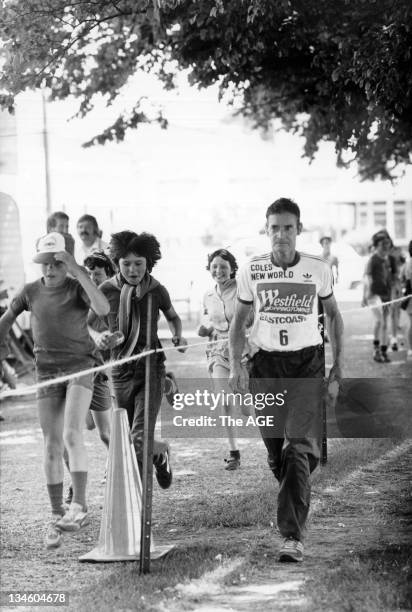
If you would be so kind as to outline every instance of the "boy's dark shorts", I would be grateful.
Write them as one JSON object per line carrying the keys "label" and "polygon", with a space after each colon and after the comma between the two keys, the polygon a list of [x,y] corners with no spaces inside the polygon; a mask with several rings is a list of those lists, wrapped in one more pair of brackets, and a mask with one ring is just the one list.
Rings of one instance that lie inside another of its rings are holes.
{"label": "boy's dark shorts", "polygon": [[103,412],[109,410],[112,406],[112,400],[110,392],[110,388],[108,383],[108,379],[107,375],[103,372],[97,372],[94,376],[93,394],[90,406],[90,410],[97,412]]}

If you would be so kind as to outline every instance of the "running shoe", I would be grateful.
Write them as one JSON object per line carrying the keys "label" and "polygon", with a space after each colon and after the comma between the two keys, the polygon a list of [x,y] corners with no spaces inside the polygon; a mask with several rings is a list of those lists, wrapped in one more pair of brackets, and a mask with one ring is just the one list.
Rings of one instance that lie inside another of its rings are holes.
{"label": "running shoe", "polygon": [[170,450],[167,448],[164,452],[158,455],[154,462],[156,476],[158,483],[161,488],[166,489],[170,487],[172,482],[172,470],[170,464]]}
{"label": "running shoe", "polygon": [[299,562],[303,561],[303,552],[304,548],[302,543],[294,538],[290,537],[284,540],[282,547],[279,553],[279,562]]}
{"label": "running shoe", "polygon": [[391,361],[391,360],[388,356],[386,352],[382,352],[382,362],[385,363],[390,363]]}
{"label": "running shoe", "polygon": [[52,514],[52,518],[47,527],[45,539],[46,547],[48,549],[54,549],[60,547],[62,540],[62,534],[60,530],[57,526],[57,522],[61,520],[62,516],[59,514]]}
{"label": "running shoe", "polygon": [[66,514],[57,521],[56,526],[63,531],[67,531],[71,532],[78,531],[82,527],[88,524],[89,520],[87,510],[84,509],[82,505],[76,502],[72,502]]}
{"label": "running shoe", "polygon": [[238,469],[240,466],[240,458],[231,456],[229,458],[225,458],[224,460],[227,465],[226,464],[225,470],[232,471]]}

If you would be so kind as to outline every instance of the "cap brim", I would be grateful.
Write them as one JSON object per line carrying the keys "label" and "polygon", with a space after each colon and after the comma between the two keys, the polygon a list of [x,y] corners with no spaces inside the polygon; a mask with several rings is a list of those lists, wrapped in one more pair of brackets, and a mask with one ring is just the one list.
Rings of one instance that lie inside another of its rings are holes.
{"label": "cap brim", "polygon": [[37,253],[33,258],[33,262],[35,263],[44,264],[51,263],[55,263],[56,261],[55,256],[54,258],[55,253]]}

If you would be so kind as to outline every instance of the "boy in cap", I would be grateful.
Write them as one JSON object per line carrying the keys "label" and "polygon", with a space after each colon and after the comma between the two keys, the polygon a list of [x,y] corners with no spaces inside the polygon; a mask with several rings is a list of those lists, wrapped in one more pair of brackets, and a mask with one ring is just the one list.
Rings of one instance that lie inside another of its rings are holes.
{"label": "boy in cap", "polygon": [[[39,239],[34,262],[42,265],[42,277],[34,282],[26,284],[14,298],[5,314],[0,318],[0,346],[19,313],[30,310],[33,338],[37,381],[51,380],[59,376],[71,374],[92,367],[98,359],[94,343],[88,332],[87,317],[90,307],[99,315],[106,315],[110,309],[107,299],[93,284],[85,270],[76,263],[73,256],[67,250],[64,235],[53,231]],[[39,418],[44,438],[44,465],[48,492],[51,504],[52,518],[46,533],[46,548],[55,548],[61,545],[61,531],[76,531],[87,523],[86,488],[87,476],[87,455],[83,440],[84,421],[91,401],[93,385],[93,374],[78,376],[67,381],[38,389],[37,398]],[[74,493],[72,503],[65,515],[63,505],[63,446],[68,449]]]}

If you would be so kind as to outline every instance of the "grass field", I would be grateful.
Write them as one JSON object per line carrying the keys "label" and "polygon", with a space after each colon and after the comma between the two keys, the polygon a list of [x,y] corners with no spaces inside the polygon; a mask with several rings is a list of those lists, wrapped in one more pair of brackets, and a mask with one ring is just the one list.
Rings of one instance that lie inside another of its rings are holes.
{"label": "grass field", "polygon": [[[53,553],[43,549],[43,529],[48,517],[42,465],[42,438],[33,401],[29,399],[4,403],[3,415],[7,418],[1,426],[1,590],[35,590],[68,591],[70,598],[69,610],[93,611],[130,610],[169,612],[184,610],[252,610],[365,611],[369,612],[411,609],[412,601],[408,588],[410,529],[410,474],[411,446],[400,439],[337,439],[329,441],[329,460],[313,481],[312,509],[304,564],[281,566],[275,561],[281,540],[276,528],[276,484],[267,467],[264,446],[258,438],[240,440],[242,468],[234,472],[225,472],[223,459],[227,452],[225,439],[170,439],[175,482],[169,491],[154,487],[153,536],[157,543],[171,542],[176,546],[163,560],[153,562],[150,575],[139,576],[137,563],[79,564],[78,557],[94,547],[98,537],[104,488],[99,484],[104,470],[105,452],[95,432],[85,432],[90,461],[89,488],[90,525],[79,533],[65,536],[63,546]],[[348,376],[385,376],[402,379],[410,375],[410,366],[399,359],[387,369],[370,361],[370,341],[357,338],[365,331],[367,320],[354,317],[347,325]],[[187,376],[189,362],[191,377],[205,376],[203,348],[197,348],[184,355],[178,353],[170,354],[169,365],[178,377]]]}

